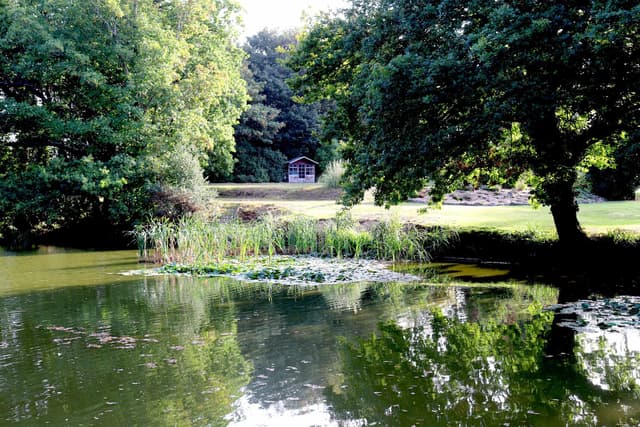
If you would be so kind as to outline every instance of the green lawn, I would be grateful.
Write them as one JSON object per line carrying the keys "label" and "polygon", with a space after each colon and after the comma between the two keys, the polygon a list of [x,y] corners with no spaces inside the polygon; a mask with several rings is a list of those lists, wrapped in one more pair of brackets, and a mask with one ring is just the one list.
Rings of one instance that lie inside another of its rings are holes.
{"label": "green lawn", "polygon": [[[543,207],[537,209],[527,206],[468,206],[446,205],[440,209],[432,208],[420,203],[405,203],[387,209],[373,205],[371,197],[366,197],[364,202],[353,208],[352,213],[355,218],[364,219],[374,219],[397,215],[402,221],[410,221],[427,225],[441,225],[465,228],[492,228],[504,230],[521,231],[532,229],[543,231],[553,231],[554,227],[549,208]],[[640,202],[630,201],[626,202],[610,202],[580,205],[579,220],[588,233],[603,233],[616,228],[640,232]],[[283,200],[276,194],[272,197],[267,193],[263,198],[221,198],[217,200],[223,205],[274,205],[296,214],[303,214],[318,218],[330,218],[343,207],[330,200]],[[274,184],[250,184],[261,189],[273,188]],[[290,184],[275,184],[275,188],[285,191],[290,188]],[[300,188],[304,190],[317,189],[317,185],[304,184]],[[419,213],[420,209],[427,207],[427,213]],[[227,187],[238,187],[237,183]],[[220,184],[214,187],[221,188]]]}

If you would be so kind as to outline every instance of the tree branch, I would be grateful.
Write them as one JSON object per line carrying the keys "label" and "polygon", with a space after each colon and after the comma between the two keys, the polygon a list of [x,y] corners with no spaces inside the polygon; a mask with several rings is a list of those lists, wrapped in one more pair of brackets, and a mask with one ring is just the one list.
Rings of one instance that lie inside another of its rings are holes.
{"label": "tree branch", "polygon": [[27,90],[27,92],[40,98],[44,103],[49,99],[41,88],[31,82],[27,80],[16,80],[14,81],[0,80],[0,89],[12,97],[16,97],[18,94],[17,89],[22,88]]}
{"label": "tree branch", "polygon": [[36,148],[53,147],[72,154],[80,155],[85,154],[88,144],[81,144],[84,146],[77,146],[69,142],[51,140],[43,138],[30,138],[26,140],[17,139],[13,140],[2,141],[1,145],[5,147],[24,148]]}

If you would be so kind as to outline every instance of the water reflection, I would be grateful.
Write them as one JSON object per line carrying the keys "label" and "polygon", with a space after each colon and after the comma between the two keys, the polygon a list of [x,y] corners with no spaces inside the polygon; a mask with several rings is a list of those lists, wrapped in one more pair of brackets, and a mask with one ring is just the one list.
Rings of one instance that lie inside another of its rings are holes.
{"label": "water reflection", "polygon": [[542,306],[558,302],[555,288],[495,283],[489,286],[451,286],[422,284],[370,283],[300,288],[263,284],[247,284],[220,278],[157,277],[111,281],[112,276],[101,273],[103,283],[97,286],[63,287],[50,291],[18,293],[0,298],[0,424],[19,425],[195,425],[272,426],[387,425],[502,425],[615,424],[622,421],[632,425],[640,410],[637,403],[638,357],[634,334],[610,342],[608,335],[591,340],[559,327],[551,312],[541,312]]}
{"label": "water reflection", "polygon": [[215,315],[210,314],[207,289],[182,281],[170,281],[160,284],[150,281],[135,282],[123,286],[65,289],[55,292],[33,294],[3,299],[0,311],[0,339],[3,344],[0,350],[0,411],[4,423],[71,425],[89,424],[106,425],[123,425],[133,420],[142,425],[225,425],[223,418],[250,379],[252,364],[242,356],[237,338],[236,310],[233,304],[216,304]]}
{"label": "water reflection", "polygon": [[111,284],[131,280],[116,273],[136,268],[138,265],[135,251],[83,251],[44,246],[35,251],[17,252],[6,251],[0,248],[0,296],[9,295],[14,295],[18,293],[57,289],[61,287],[100,285],[107,283]]}
{"label": "water reflection", "polygon": [[591,337],[580,337],[575,352],[578,364],[572,363],[573,357],[548,357],[548,334],[553,324],[553,314],[549,312],[538,313],[529,320],[510,323],[465,323],[434,311],[429,325],[404,330],[393,323],[382,324],[376,337],[357,340],[344,340],[341,347],[342,382],[326,390],[326,395],[338,420],[352,421],[360,420],[361,425],[537,425],[546,426],[569,425],[636,425],[640,416],[639,391],[637,384],[639,353],[627,346],[612,354],[611,341],[600,337],[595,344]]}
{"label": "water reflection", "polygon": [[575,351],[578,367],[593,385],[607,391],[631,391],[636,398],[640,399],[640,330],[634,329],[624,329],[620,331],[583,333],[578,335]]}

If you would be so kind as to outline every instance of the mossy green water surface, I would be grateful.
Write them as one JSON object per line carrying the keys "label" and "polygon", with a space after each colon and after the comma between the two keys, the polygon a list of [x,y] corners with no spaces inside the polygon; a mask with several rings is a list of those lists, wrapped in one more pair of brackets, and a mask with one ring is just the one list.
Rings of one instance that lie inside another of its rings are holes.
{"label": "mossy green water surface", "polygon": [[[639,418],[638,365],[639,349],[633,346],[634,331],[626,329],[596,336],[560,327],[553,312],[541,308],[558,303],[558,289],[543,285],[531,286],[509,282],[473,284],[455,278],[435,280],[425,273],[420,280],[406,283],[390,282],[316,283],[305,286],[287,286],[265,280],[242,282],[225,277],[199,277],[191,275],[123,276],[112,273],[137,267],[135,253],[42,252],[38,254],[0,257],[0,269],[11,282],[0,283],[0,425],[69,425],[240,426],[253,425],[505,425],[636,425]],[[282,263],[277,270],[284,272],[295,264]],[[464,272],[465,280],[472,280],[469,268]],[[50,279],[45,289],[40,280]]]}

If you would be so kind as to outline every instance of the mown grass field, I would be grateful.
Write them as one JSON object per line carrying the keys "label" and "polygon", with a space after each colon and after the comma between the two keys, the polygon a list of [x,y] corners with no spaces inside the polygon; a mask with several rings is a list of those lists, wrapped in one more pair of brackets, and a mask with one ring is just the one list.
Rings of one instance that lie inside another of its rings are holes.
{"label": "mown grass field", "polygon": [[[536,209],[529,206],[471,206],[445,205],[440,209],[430,207],[423,203],[409,202],[387,209],[374,205],[372,197],[368,195],[362,203],[352,209],[353,217],[361,220],[386,218],[396,214],[401,221],[408,221],[425,225],[439,225],[463,228],[487,228],[511,231],[522,231],[533,230],[551,233],[555,231],[549,208],[543,207]],[[219,192],[218,202],[222,207],[247,206],[274,206],[292,214],[303,214],[316,218],[330,218],[343,207],[336,203],[337,193],[323,189],[319,184],[296,184],[278,183],[276,184],[215,184],[210,187]],[[586,232],[594,234],[604,233],[614,229],[622,229],[640,232],[640,202],[630,201],[626,202],[610,202],[580,205],[579,219]]]}

